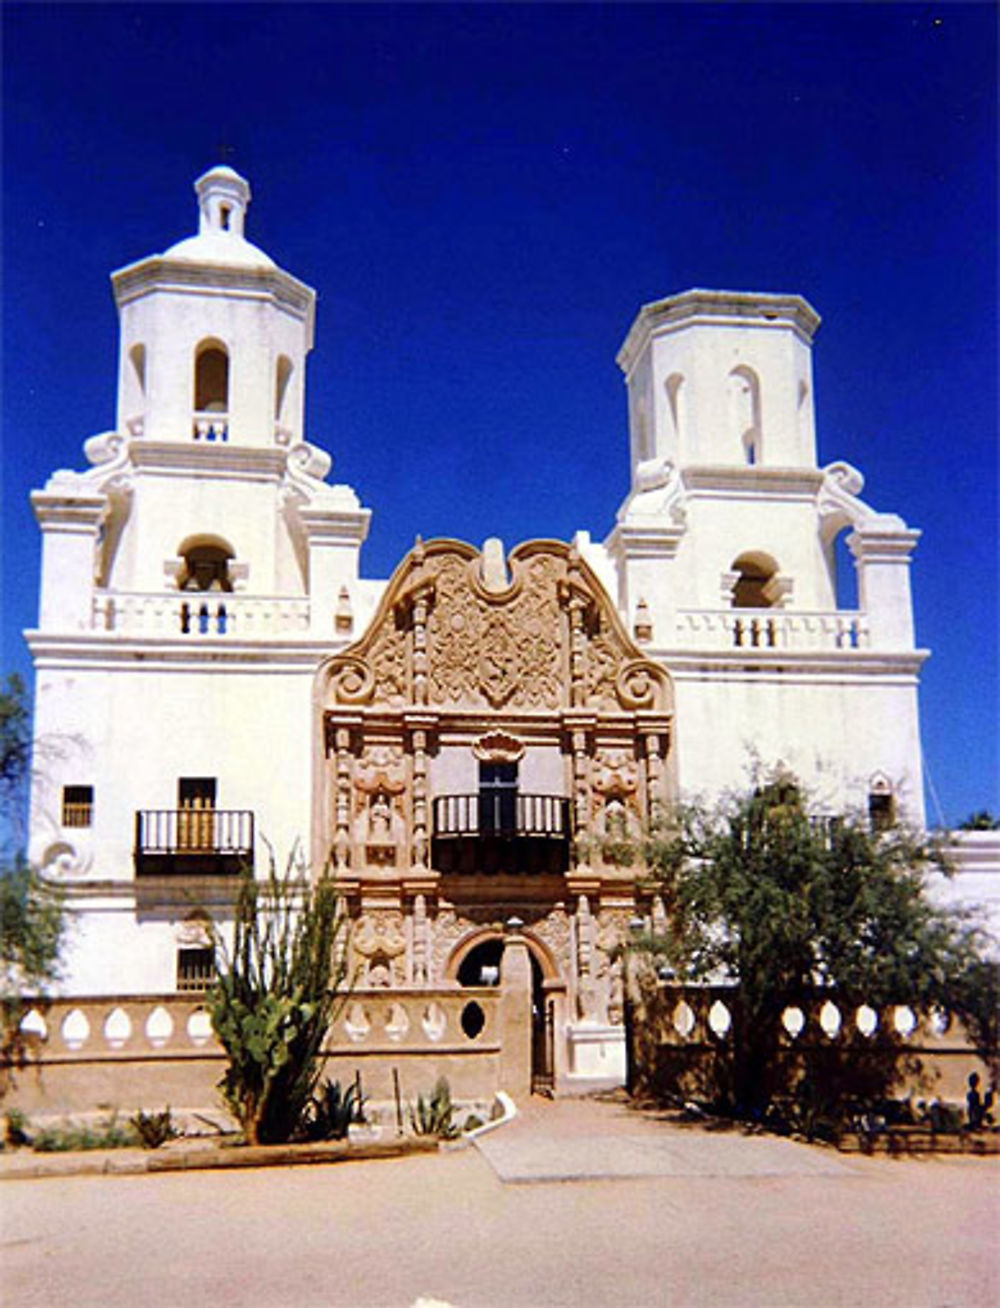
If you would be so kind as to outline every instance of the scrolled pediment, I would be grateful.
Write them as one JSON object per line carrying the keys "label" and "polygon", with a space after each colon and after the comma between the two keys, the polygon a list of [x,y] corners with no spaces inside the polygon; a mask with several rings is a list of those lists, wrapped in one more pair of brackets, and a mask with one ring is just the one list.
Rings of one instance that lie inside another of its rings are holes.
{"label": "scrolled pediment", "polygon": [[490,711],[588,709],[600,712],[668,711],[672,707],[671,682],[664,669],[646,658],[630,638],[602,584],[573,547],[557,541],[532,541],[517,546],[508,556],[509,577],[499,586],[495,545],[487,562],[476,548],[459,541],[439,540],[417,545],[397,569],[365,637],[323,666],[325,708],[368,706],[391,710],[412,707]]}

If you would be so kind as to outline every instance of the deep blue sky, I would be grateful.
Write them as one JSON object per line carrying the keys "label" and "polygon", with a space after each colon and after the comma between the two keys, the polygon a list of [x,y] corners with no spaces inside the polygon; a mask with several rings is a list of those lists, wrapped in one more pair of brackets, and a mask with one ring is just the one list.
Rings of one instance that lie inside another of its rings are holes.
{"label": "deep blue sky", "polygon": [[193,182],[227,140],[254,189],[247,235],[320,292],[317,345],[309,366],[308,435],[335,455],[335,478],[352,483],[376,514],[362,563],[367,575],[387,575],[418,533],[470,538],[568,537],[580,526],[602,538],[627,487],[626,397],[613,357],[640,303],[692,286],[802,292],[824,316],[815,351],[820,459],[848,459],[867,474],[866,499],[924,529],[913,572],[920,643],[934,650],[922,686],[924,752],[947,820],[999,803],[997,762],[996,15],[992,5],[278,6],[6,5],[4,11],[4,669],[28,668],[19,630],[34,623],[39,545],[26,494],[58,466],[83,466],[82,440],[113,424],[117,331],[107,273],[195,230]]}

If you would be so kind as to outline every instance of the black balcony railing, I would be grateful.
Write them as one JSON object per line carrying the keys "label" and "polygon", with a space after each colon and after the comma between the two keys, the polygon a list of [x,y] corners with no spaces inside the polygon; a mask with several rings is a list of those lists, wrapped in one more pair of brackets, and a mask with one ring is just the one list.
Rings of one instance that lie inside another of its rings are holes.
{"label": "black balcony railing", "polygon": [[135,863],[137,875],[236,875],[253,864],[254,816],[253,811],[204,808],[188,808],[176,810],[141,810],[136,813],[135,842]]}
{"label": "black balcony railing", "polygon": [[529,794],[501,790],[474,794],[442,795],[433,800],[433,864],[441,872],[501,874],[559,873],[568,870],[571,827],[569,800],[562,796]]}

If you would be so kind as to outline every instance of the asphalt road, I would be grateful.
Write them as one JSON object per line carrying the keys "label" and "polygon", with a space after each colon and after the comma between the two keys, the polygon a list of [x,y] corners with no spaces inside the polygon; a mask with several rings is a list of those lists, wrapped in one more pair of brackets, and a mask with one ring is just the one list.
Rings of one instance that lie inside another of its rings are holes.
{"label": "asphalt road", "polygon": [[423,1297],[460,1308],[565,1305],[768,1305],[972,1308],[1000,1302],[1000,1160],[963,1157],[908,1160],[848,1157],[780,1141],[697,1135],[635,1118],[608,1105],[535,1106],[523,1120],[501,1130],[484,1150],[299,1168],[8,1181],[0,1185],[0,1295],[4,1306],[125,1305],[141,1308],[411,1306]]}

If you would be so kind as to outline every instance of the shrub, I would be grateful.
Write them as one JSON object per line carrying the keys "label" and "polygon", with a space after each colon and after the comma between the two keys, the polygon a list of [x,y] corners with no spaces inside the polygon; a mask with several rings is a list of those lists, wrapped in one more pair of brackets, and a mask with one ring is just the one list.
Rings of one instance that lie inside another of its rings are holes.
{"label": "shrub", "polygon": [[357,1086],[351,1083],[344,1092],[338,1080],[332,1082],[327,1079],[318,1095],[314,1096],[304,1116],[303,1133],[307,1139],[314,1140],[344,1139],[351,1123],[364,1121],[363,1099],[358,1095]]}
{"label": "shrub", "polygon": [[29,1122],[27,1117],[20,1109],[12,1108],[7,1111],[4,1138],[5,1144],[12,1147],[17,1147],[31,1144],[31,1139],[28,1133]]}
{"label": "shrub", "polygon": [[60,1126],[45,1127],[38,1131],[34,1139],[33,1147],[36,1152],[49,1153],[132,1147],[138,1143],[138,1137],[133,1129],[120,1123],[117,1112],[93,1125],[87,1124],[64,1124]]}
{"label": "shrub", "polygon": [[444,1139],[453,1139],[459,1132],[453,1120],[453,1108],[449,1084],[446,1078],[440,1077],[436,1083],[431,1095],[426,1099],[422,1094],[418,1095],[416,1105],[410,1107],[409,1112],[411,1127],[415,1135],[434,1136]]}
{"label": "shrub", "polygon": [[168,1105],[163,1111],[148,1114],[140,1109],[129,1119],[144,1149],[156,1149],[169,1140],[179,1135],[172,1121],[171,1111]]}

